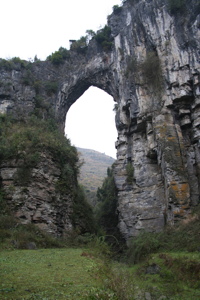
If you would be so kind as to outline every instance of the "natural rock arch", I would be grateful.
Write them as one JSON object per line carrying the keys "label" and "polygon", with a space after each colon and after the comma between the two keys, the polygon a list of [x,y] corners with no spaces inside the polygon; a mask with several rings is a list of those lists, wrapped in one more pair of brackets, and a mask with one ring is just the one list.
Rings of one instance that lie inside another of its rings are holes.
{"label": "natural rock arch", "polygon": [[[66,80],[62,85],[58,94],[58,98],[56,104],[56,116],[59,121],[62,122],[62,127],[63,129],[66,114],[73,103],[77,101],[89,88],[93,86],[98,88],[104,91],[114,98],[112,99],[116,102],[116,95],[118,95],[118,87],[116,87],[113,78],[112,72],[108,69],[108,65],[105,65],[105,63],[102,63],[104,58],[99,57],[97,64],[92,61],[88,61],[84,68],[80,70],[79,76],[73,74],[73,80]],[[92,64],[92,69],[91,67]]]}

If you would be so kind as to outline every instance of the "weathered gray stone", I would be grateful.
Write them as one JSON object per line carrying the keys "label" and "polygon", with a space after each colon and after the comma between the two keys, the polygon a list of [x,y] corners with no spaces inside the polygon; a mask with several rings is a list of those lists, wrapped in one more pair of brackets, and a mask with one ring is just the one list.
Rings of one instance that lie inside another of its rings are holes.
{"label": "weathered gray stone", "polygon": [[160,265],[158,265],[154,263],[154,264],[148,266],[146,270],[146,274],[154,275],[160,273],[161,268],[158,266]]}
{"label": "weathered gray stone", "polygon": [[[15,161],[15,168],[13,168],[13,161],[11,161],[11,165],[9,167],[9,161],[6,162],[7,167],[4,166],[0,171],[0,174],[7,202],[17,218],[19,219],[22,224],[34,223],[36,225],[41,229],[53,235],[57,236],[64,235],[72,230],[71,213],[72,215],[72,198],[70,194],[62,195],[56,189],[56,183],[59,178],[60,170],[53,160],[50,154],[46,153],[41,153],[40,162],[34,169],[30,170],[31,174],[31,179],[25,186],[21,186],[14,181],[14,176],[17,169],[17,163]],[[22,164],[19,164],[18,168],[20,168]]]}
{"label": "weathered gray stone", "polygon": [[149,292],[145,292],[145,300],[151,300],[152,298],[151,299],[151,294]]}

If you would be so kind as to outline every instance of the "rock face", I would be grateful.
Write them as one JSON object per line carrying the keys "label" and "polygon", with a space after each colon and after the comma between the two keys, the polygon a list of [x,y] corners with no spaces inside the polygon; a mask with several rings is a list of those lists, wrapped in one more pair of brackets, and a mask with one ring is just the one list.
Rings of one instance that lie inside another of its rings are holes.
{"label": "rock face", "polygon": [[47,153],[41,153],[40,162],[31,171],[31,178],[24,184],[15,181],[18,172],[20,172],[22,165],[14,160],[9,160],[1,164],[1,184],[4,190],[6,202],[22,224],[34,223],[41,229],[55,236],[62,236],[68,233],[72,230],[72,223],[70,217],[73,209],[72,196],[69,194],[62,195],[56,188],[56,182],[58,181],[60,174],[60,170],[59,168],[52,159],[51,155]]}
{"label": "rock face", "polygon": [[200,24],[200,4],[197,0],[186,1],[186,4],[178,8],[170,7],[171,1],[165,0],[126,0],[120,9],[114,11],[112,15],[107,18],[113,40],[113,45],[111,51],[104,51],[94,38],[92,39],[84,53],[78,53],[74,50],[70,52],[70,56],[62,65],[54,66],[49,61],[33,63],[30,70],[17,65],[13,70],[2,70],[0,77],[1,82],[0,93],[0,111],[12,113],[16,117],[24,117],[38,110],[45,119],[50,111],[57,119],[63,130],[67,111],[74,102],[91,86],[96,86],[110,94],[116,103],[116,125],[118,132],[118,140],[116,141],[117,159],[115,170],[115,179],[118,190],[118,203],[119,227],[122,234],[126,239],[136,235],[142,229],[159,231],[167,224],[173,224],[189,214],[191,207],[199,204],[200,172],[199,130],[200,124]]}

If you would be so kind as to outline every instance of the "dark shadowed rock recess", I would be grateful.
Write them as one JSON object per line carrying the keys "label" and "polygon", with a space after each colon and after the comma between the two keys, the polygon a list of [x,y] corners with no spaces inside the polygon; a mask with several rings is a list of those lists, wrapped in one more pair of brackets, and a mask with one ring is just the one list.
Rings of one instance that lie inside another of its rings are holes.
{"label": "dark shadowed rock recess", "polygon": [[[74,49],[69,50],[69,56],[62,64],[55,66],[50,61],[36,62],[32,63],[30,70],[18,64],[12,69],[7,70],[2,68],[0,76],[0,113],[10,113],[17,118],[25,118],[37,109],[44,118],[48,117],[47,108],[55,117],[63,131],[67,112],[72,104],[91,86],[96,86],[111,95],[116,104],[116,127],[118,131],[118,138],[116,142],[117,156],[115,167],[115,180],[118,191],[118,204],[119,228],[125,240],[138,234],[140,230],[161,231],[166,224],[172,225],[188,215],[193,207],[199,203],[200,174],[200,13],[200,1],[194,0],[187,1],[184,7],[175,9],[170,7],[170,0],[127,0],[120,9],[116,10],[107,18],[113,40],[111,49],[105,49],[93,38],[85,49],[79,53]],[[56,197],[56,192],[51,184],[59,173],[50,157],[46,157],[40,165],[40,170],[34,170],[32,186],[29,190],[29,199],[23,204],[20,187],[14,191],[9,190],[9,196],[15,203],[19,200],[19,209],[16,214],[19,215],[26,211],[26,221],[32,220],[36,223],[42,218],[43,227],[54,228],[60,221],[55,221],[55,204],[61,215],[65,212],[65,219],[63,228],[70,229],[72,225],[67,215],[72,208],[70,202],[65,201],[66,207],[62,206],[63,201],[56,204],[49,203],[47,194],[52,193]],[[1,166],[1,179],[5,186],[12,178],[15,162],[6,163]],[[44,99],[43,103],[38,104],[38,95]],[[57,87],[55,91],[55,82]]]}

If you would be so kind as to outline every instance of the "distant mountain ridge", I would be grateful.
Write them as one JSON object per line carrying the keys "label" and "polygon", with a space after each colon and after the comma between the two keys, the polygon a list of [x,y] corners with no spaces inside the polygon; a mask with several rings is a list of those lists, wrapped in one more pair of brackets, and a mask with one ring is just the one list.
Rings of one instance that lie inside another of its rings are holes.
{"label": "distant mountain ridge", "polygon": [[103,181],[107,174],[107,168],[111,166],[115,161],[115,159],[103,153],[94,150],[81,148],[77,147],[78,153],[79,153],[80,161],[84,162],[81,168],[80,172],[79,183],[83,185],[85,189],[89,202],[94,205],[96,201],[96,192],[98,188],[102,185]]}

